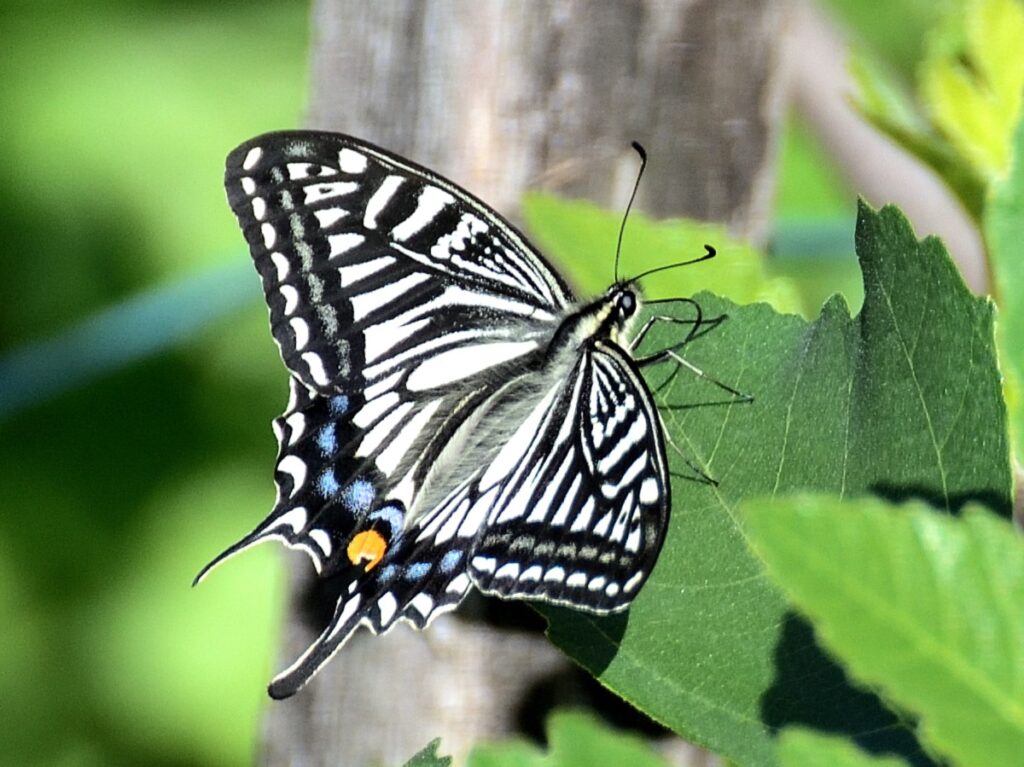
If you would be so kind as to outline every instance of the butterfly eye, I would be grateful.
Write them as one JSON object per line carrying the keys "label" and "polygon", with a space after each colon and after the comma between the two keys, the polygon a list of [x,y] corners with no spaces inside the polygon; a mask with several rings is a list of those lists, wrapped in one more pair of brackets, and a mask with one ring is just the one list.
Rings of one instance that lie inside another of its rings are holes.
{"label": "butterfly eye", "polygon": [[631,292],[626,292],[622,294],[620,301],[620,307],[625,317],[631,316],[636,310],[636,300],[634,294]]}

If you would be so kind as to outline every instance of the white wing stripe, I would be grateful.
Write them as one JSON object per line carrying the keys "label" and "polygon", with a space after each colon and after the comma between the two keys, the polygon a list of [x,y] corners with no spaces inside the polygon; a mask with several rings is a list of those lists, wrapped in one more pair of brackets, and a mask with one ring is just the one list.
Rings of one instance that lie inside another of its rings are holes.
{"label": "white wing stripe", "polygon": [[339,169],[348,174],[362,174],[366,169],[368,160],[366,156],[352,149],[345,147],[340,150],[338,156]]}
{"label": "white wing stripe", "polygon": [[363,438],[355,452],[356,457],[362,457],[372,455],[397,427],[414,406],[414,402],[408,401],[397,407],[368,432]]}
{"label": "white wing stripe", "polygon": [[644,452],[639,455],[623,474],[622,478],[618,483],[606,482],[602,483],[601,488],[602,493],[606,498],[615,498],[623,488],[631,485],[636,479],[647,465],[649,461],[648,455]]}
{"label": "white wing stripe", "polygon": [[571,532],[577,532],[587,530],[596,504],[592,495],[587,498],[572,524],[570,528]]}
{"label": "white wing stripe", "polygon": [[395,263],[396,259],[391,256],[383,256],[365,262],[339,267],[339,273],[342,287],[348,287],[390,266]]}
{"label": "white wing stripe", "polygon": [[[441,523],[434,539],[435,544],[440,544],[445,542],[455,535],[470,505],[469,498],[463,498],[455,508],[447,516],[439,515],[435,518],[436,523]],[[424,529],[419,537],[421,540],[429,536],[432,531],[430,527],[436,527],[436,524]],[[443,504],[440,508],[444,508]]]}
{"label": "white wing stripe", "polygon": [[480,482],[481,487],[488,488],[499,482],[511,473],[528,450],[529,445],[541,431],[540,424],[547,414],[551,404],[564,383],[557,381],[548,391],[500,451],[485,472]]}
{"label": "white wing stripe", "polygon": [[332,259],[341,256],[358,247],[365,241],[366,237],[362,234],[351,232],[338,233],[327,237],[330,248],[330,258]]}
{"label": "white wing stripe", "polygon": [[574,506],[579,489],[582,483],[582,474],[576,473],[559,506],[550,522],[553,527],[560,527],[564,526],[570,512]]}
{"label": "white wing stripe", "polygon": [[365,359],[367,363],[373,362],[388,352],[396,345],[405,340],[429,324],[429,319],[422,319],[414,322],[408,323],[391,320],[366,327],[364,333]]}
{"label": "white wing stripe", "polygon": [[365,318],[374,310],[391,303],[395,300],[415,287],[429,279],[429,275],[421,272],[415,272],[398,280],[371,291],[353,296],[351,300],[353,319],[358,322]]}
{"label": "white wing stripe", "polygon": [[626,434],[620,438],[611,451],[599,459],[599,469],[602,474],[607,474],[614,470],[615,466],[622,461],[628,452],[643,441],[648,431],[646,420],[640,417],[635,417]]}
{"label": "white wing stripe", "polygon": [[341,208],[328,208],[314,211],[314,214],[322,228],[328,228],[347,215],[349,211]]}
{"label": "white wing stripe", "polygon": [[304,187],[304,204],[309,205],[329,198],[347,195],[357,190],[360,186],[354,182],[340,182],[322,183],[310,185]]}
{"label": "white wing stripe", "polygon": [[397,405],[401,399],[398,393],[391,391],[378,398],[368,401],[352,418],[354,425],[361,429],[365,429],[380,418],[383,414]]}
{"label": "white wing stripe", "polygon": [[569,448],[566,452],[565,456],[555,475],[549,483],[543,494],[534,507],[526,521],[530,523],[542,523],[553,505],[556,494],[563,492],[563,484],[575,454],[574,448]]}
{"label": "white wing stripe", "polygon": [[408,218],[393,229],[391,233],[392,238],[399,241],[404,241],[418,232],[430,223],[445,206],[454,202],[455,198],[450,194],[435,186],[424,186],[418,197],[416,210]]}
{"label": "white wing stripe", "polygon": [[403,375],[403,371],[398,371],[366,387],[364,391],[364,396],[367,402],[377,398],[384,393],[393,389]]}
{"label": "white wing stripe", "polygon": [[370,230],[377,229],[377,217],[388,204],[404,180],[402,176],[388,175],[367,203],[363,221],[363,225]]}
{"label": "white wing stripe", "polygon": [[414,446],[423,429],[441,404],[442,399],[435,399],[414,416],[399,432],[376,458],[376,463],[379,469],[387,475],[391,475],[395,471],[402,460]]}
{"label": "white wing stripe", "polygon": [[430,356],[412,370],[406,382],[407,388],[411,391],[423,391],[451,385],[453,382],[470,377],[482,371],[510,361],[538,349],[537,341],[488,343],[459,347]]}
{"label": "white wing stripe", "polygon": [[642,482],[639,494],[639,499],[641,503],[648,505],[654,504],[660,497],[660,490],[657,480],[653,477],[647,477]]}

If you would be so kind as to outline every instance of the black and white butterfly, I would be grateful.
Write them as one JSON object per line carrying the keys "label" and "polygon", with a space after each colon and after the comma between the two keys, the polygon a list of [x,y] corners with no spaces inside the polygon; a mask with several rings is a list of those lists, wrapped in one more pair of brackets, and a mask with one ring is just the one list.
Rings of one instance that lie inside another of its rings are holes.
{"label": "black and white butterfly", "polygon": [[264,523],[205,567],[197,580],[223,559],[263,540],[276,539],[309,555],[319,574],[342,579],[342,593],[330,624],[301,657],[270,684],[271,697],[285,698],[301,688],[361,624],[381,634],[402,618],[418,628],[458,604],[472,587],[500,597],[533,598],[601,614],[626,609],[652,571],[666,531],[671,503],[665,444],[655,405],[626,334],[639,307],[635,284],[618,281],[596,300],[581,303],[558,274],[513,226],[475,197],[427,169],[358,139],[331,133],[298,131],[267,134],[242,144],[226,158],[227,199],[245,232],[269,305],[272,332],[290,374],[291,401],[273,425],[279,444],[276,506]]}

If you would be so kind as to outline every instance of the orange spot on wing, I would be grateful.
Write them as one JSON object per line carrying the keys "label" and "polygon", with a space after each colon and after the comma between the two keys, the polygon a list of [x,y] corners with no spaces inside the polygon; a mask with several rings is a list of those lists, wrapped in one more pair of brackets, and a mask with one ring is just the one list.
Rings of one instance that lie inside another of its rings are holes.
{"label": "orange spot on wing", "polygon": [[355,565],[361,565],[365,562],[365,571],[369,571],[381,561],[387,549],[387,543],[381,534],[371,529],[359,533],[353,537],[347,548],[347,554],[351,562]]}

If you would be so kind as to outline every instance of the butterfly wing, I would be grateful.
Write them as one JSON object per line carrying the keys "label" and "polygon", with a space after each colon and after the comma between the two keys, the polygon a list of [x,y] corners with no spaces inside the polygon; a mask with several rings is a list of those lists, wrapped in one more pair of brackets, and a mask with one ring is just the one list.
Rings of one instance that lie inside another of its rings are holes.
{"label": "butterfly wing", "polygon": [[266,539],[276,539],[309,555],[320,574],[340,579],[343,596],[323,637],[270,687],[275,698],[295,692],[360,624],[382,633],[401,617],[421,628],[437,613],[456,605],[471,585],[464,569],[467,549],[417,540],[409,532],[417,515],[442,516],[462,510],[475,474],[452,489],[462,470],[449,467],[447,479],[433,478],[433,493],[423,489],[455,441],[465,437],[467,424],[506,382],[520,380],[542,364],[548,341],[574,299],[566,285],[511,225],[474,197],[437,175],[369,144],[337,134],[292,132],[263,135],[242,145],[228,156],[225,181],[229,202],[245,234],[266,295],[273,335],[291,375],[289,407],[273,424],[279,447],[275,476],[278,497],[272,512],[256,529],[204,567],[196,581],[229,556]]}
{"label": "butterfly wing", "polygon": [[368,385],[400,370],[409,374],[413,388],[449,380],[438,371],[470,370],[485,343],[492,357],[515,355],[522,328],[549,324],[574,301],[569,290],[545,261],[508,222],[467,192],[427,170],[369,144],[338,134],[299,131],[267,134],[242,144],[227,157],[225,182],[229,201],[249,244],[269,305],[272,331],[286,365],[303,384],[320,394],[347,393],[354,386]]}
{"label": "butterfly wing", "polygon": [[597,340],[585,350],[571,371],[554,371],[530,403],[529,409],[486,464],[477,467],[438,505],[418,519],[394,546],[394,556],[381,572],[360,578],[340,600],[330,625],[301,658],[274,680],[269,690],[274,698],[290,696],[338,651],[359,624],[381,634],[402,618],[421,628],[437,614],[456,605],[472,585],[502,597],[540,598],[602,614],[627,607],[652,570],[666,530],[670,503],[665,454],[657,411],[635,364],[615,345]]}
{"label": "butterfly wing", "polygon": [[348,563],[344,546],[370,506],[395,497],[409,514],[433,459],[500,379],[517,376],[537,365],[556,324],[573,300],[568,288],[514,227],[473,196],[435,174],[365,142],[337,134],[301,131],[266,134],[244,143],[227,157],[225,181],[229,202],[245,234],[266,295],[274,338],[292,375],[291,398],[286,412],[273,423],[279,444],[276,480],[279,496],[273,512],[256,530],[212,562],[199,576],[231,554],[267,538],[277,538],[309,554],[318,570],[328,573]]}
{"label": "butterfly wing", "polygon": [[343,644],[359,624],[381,634],[401,618],[419,627],[460,601],[472,584],[504,596],[535,596],[600,612],[623,608],[648,575],[664,532],[668,506],[664,451],[651,397],[626,353],[596,339],[562,369],[552,371],[547,355],[555,330],[574,304],[570,290],[514,228],[475,198],[437,175],[363,142],[334,134],[295,132],[265,135],[240,146],[228,158],[226,180],[229,200],[245,232],[270,308],[272,332],[291,374],[289,406],[273,424],[279,441],[276,507],[262,524],[200,572],[253,544],[273,537],[307,552],[322,575],[337,578],[342,595],[329,625],[308,650],[270,685],[271,696],[284,698],[298,690]]}
{"label": "butterfly wing", "polygon": [[650,394],[631,358],[611,342],[595,341],[581,356],[567,384],[553,398],[535,427],[524,429],[508,442],[506,455],[499,455],[494,464],[512,466],[499,485],[486,523],[474,544],[469,572],[474,583],[484,592],[506,597],[534,597],[602,614],[627,607],[652,570],[667,528],[670,500],[666,458],[659,417]]}

